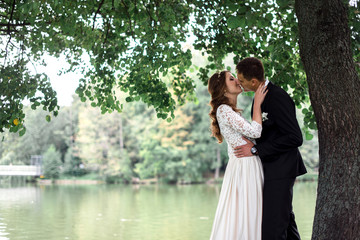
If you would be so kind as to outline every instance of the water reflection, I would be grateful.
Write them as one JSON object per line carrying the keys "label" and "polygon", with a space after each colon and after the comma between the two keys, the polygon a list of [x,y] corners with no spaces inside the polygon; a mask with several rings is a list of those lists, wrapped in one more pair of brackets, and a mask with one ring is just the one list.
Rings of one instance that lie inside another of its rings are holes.
{"label": "water reflection", "polygon": [[[175,239],[184,240],[195,240],[208,239],[211,229],[220,190],[220,185],[209,185],[173,186],[163,185],[141,186],[112,185],[56,186],[31,186],[11,188],[0,188],[0,240],[11,239],[45,239],[49,240],[68,239],[100,239],[104,240],[111,239],[123,239],[127,240],[138,239],[150,240],[154,239],[161,240]],[[313,213],[315,204],[316,184],[297,183],[294,188],[294,209],[301,234],[305,240],[310,238]],[[305,237],[306,233],[310,237]]]}
{"label": "water reflection", "polygon": [[9,232],[8,234],[6,230],[7,226],[6,223],[3,222],[4,219],[2,218],[0,218],[0,240],[9,240],[9,238],[5,236],[9,235]]}
{"label": "water reflection", "polygon": [[302,183],[297,182],[294,186],[294,191],[293,206],[296,217],[296,221],[298,224],[298,228],[301,235],[302,239],[311,239],[312,227],[314,217],[315,209],[316,198],[317,188],[317,182],[300,182]]}

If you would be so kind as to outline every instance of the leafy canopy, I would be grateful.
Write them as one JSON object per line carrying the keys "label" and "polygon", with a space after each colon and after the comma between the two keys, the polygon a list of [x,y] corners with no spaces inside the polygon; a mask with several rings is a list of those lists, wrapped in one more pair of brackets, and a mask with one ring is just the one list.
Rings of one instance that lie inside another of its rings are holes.
{"label": "leafy canopy", "polygon": [[[39,1],[5,0],[0,2],[0,31],[1,37],[0,62],[0,132],[7,128],[14,132],[20,130],[20,134],[25,134],[23,104],[23,99],[29,99],[34,109],[40,106],[56,116],[59,109],[55,94],[46,75],[32,73],[32,62],[46,64],[43,60],[44,53],[57,57],[64,53],[70,66],[66,71],[80,70],[83,74],[77,93],[83,101],[90,100],[92,106],[101,108],[102,113],[122,110],[123,106],[115,92],[118,88],[122,91],[128,93],[127,102],[140,100],[154,107],[159,118],[168,119],[174,118],[175,100],[181,104],[194,93],[194,80],[188,77],[187,71],[191,65],[191,50],[184,48],[184,43],[190,34],[196,36],[194,47],[208,57],[210,64],[198,71],[205,85],[210,73],[228,67],[223,64],[225,56],[234,53],[234,64],[244,57],[255,56],[263,60],[267,75],[274,82],[287,90],[293,88],[292,96],[297,106],[309,103],[305,74],[301,64],[299,54],[297,21],[294,10],[294,1],[286,0],[253,1],[217,0],[211,1],[189,0],[154,1],[140,0],[97,0],[85,1],[45,0]],[[349,7],[349,25],[352,32],[354,55],[355,61],[360,62],[360,21],[359,12],[353,7]],[[311,106],[303,105],[306,127],[316,128]],[[165,83],[162,77],[171,74],[170,86]],[[47,120],[51,119],[49,114]]]}

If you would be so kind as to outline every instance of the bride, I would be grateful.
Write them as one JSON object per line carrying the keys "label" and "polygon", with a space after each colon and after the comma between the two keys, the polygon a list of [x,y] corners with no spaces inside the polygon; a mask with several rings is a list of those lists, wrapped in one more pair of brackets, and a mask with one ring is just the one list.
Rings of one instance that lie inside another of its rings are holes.
{"label": "bride", "polygon": [[255,94],[253,110],[253,121],[250,123],[242,117],[239,111],[236,107],[237,101],[237,97],[242,91],[239,81],[228,71],[223,71],[212,75],[208,82],[208,90],[211,96],[210,104],[212,108],[209,114],[212,120],[212,135],[217,138],[220,144],[225,139],[228,145],[228,153],[229,159],[224,176],[211,234],[210,240],[261,240],[262,206],[263,170],[259,156],[254,155],[238,158],[233,154],[233,148],[240,145],[246,144],[244,137],[252,139],[260,137],[262,129],[261,105],[267,93],[265,88],[259,87]]}

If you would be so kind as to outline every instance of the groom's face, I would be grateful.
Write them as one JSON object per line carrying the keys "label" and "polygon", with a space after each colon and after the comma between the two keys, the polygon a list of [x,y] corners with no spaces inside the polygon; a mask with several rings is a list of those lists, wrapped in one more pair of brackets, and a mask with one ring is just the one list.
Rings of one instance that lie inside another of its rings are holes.
{"label": "groom's face", "polygon": [[242,86],[245,92],[251,91],[255,91],[253,81],[245,79],[242,73],[237,73],[237,77],[241,86]]}

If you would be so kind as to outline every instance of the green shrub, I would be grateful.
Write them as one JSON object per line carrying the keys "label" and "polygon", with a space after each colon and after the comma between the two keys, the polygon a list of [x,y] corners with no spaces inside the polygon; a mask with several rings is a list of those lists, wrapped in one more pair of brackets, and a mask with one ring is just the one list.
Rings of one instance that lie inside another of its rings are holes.
{"label": "green shrub", "polygon": [[55,179],[59,178],[60,175],[62,162],[61,161],[61,156],[60,152],[56,151],[54,145],[51,145],[48,149],[43,155],[43,172],[45,177],[51,179]]}

